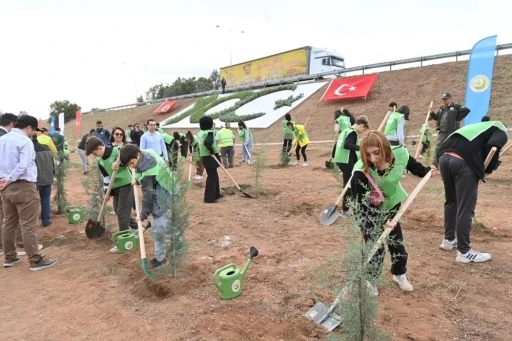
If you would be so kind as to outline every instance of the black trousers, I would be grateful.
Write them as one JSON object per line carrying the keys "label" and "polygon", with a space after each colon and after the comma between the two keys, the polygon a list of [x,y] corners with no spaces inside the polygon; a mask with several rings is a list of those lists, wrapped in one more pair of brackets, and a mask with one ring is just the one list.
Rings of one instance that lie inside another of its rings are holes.
{"label": "black trousers", "polygon": [[[343,181],[343,186],[345,187],[349,181],[351,177],[354,164],[352,163],[344,164],[346,163],[336,163],[342,173]],[[348,205],[347,198],[351,196],[351,189],[349,188],[343,198],[343,211],[347,213],[349,209]]]}
{"label": "black trousers", "polygon": [[204,203],[212,203],[216,201],[220,196],[220,188],[219,179],[218,175],[217,168],[205,168],[207,175],[204,196]]}
{"label": "black trousers", "polygon": [[430,141],[425,141],[427,142],[422,142],[422,149],[420,154],[423,154],[427,152],[430,148]]}
{"label": "black trousers", "polygon": [[167,151],[168,153],[169,162],[169,166],[174,172],[177,168],[177,158],[179,146],[178,142],[174,141],[172,145],[168,144],[166,144]]}
{"label": "black trousers", "polygon": [[445,190],[444,216],[445,220],[444,226],[445,230],[445,239],[452,241],[457,237],[457,245],[458,249],[461,253],[465,253],[470,250],[470,234],[475,207],[477,202],[479,179],[465,161],[449,155],[443,154],[439,159],[439,167]]}
{"label": "black trousers", "polygon": [[300,161],[300,154],[298,153],[301,153],[303,157],[304,161],[304,162],[308,162],[307,161],[306,149],[308,145],[307,144],[302,147],[301,148],[299,144],[297,144],[295,149],[296,155],[297,160]]}
{"label": "black trousers", "polygon": [[282,152],[285,153],[289,153],[292,147],[292,139],[284,139],[283,142]]}
{"label": "black trousers", "polygon": [[181,148],[180,152],[182,157],[184,157],[186,158],[188,154],[189,149],[188,145],[188,141],[187,143],[186,141],[182,143],[180,148]]}
{"label": "black trousers", "polygon": [[113,206],[118,220],[119,230],[122,231],[127,230],[130,228],[137,229],[138,225],[135,219],[133,219],[131,215],[132,207],[135,203],[133,187],[131,184],[116,188],[111,190],[111,195],[113,198]]}
{"label": "black trousers", "polygon": [[[406,267],[407,263],[408,255],[404,246],[403,235],[400,222],[396,226],[391,232],[387,240],[388,249],[391,256],[392,265],[391,266],[391,273],[398,276],[406,273],[407,269]],[[391,220],[398,211],[401,205],[399,204],[384,215],[375,209],[368,210],[369,213],[362,227],[362,231],[365,242],[376,242],[382,233],[383,231],[383,225],[387,220]],[[378,278],[382,270],[385,254],[385,248],[383,245],[376,253],[371,260],[368,269],[370,273],[374,278]]]}

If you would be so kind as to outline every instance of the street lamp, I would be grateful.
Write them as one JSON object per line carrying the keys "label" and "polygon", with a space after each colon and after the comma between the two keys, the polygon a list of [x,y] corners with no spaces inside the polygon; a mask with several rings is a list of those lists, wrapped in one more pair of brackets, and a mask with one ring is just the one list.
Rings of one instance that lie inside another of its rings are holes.
{"label": "street lamp", "polygon": [[[229,45],[230,61],[230,65],[232,65],[232,37],[233,29],[230,28],[229,31]],[[242,30],[238,30],[233,32],[244,34],[246,32]],[[216,25],[216,28],[223,28],[219,25]]]}
{"label": "street lamp", "polygon": [[[138,98],[137,79],[137,72],[136,67],[132,65],[133,72],[134,82],[135,98],[137,99]],[[129,64],[125,62],[123,63],[125,67],[129,66]],[[146,68],[145,64],[143,67],[144,71]]]}

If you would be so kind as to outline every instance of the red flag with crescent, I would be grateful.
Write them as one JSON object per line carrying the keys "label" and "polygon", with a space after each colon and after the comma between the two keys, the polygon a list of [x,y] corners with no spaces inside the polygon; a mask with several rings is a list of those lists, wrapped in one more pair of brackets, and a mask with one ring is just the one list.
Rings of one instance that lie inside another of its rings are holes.
{"label": "red flag with crescent", "polygon": [[372,74],[368,75],[364,75],[352,77],[342,78],[333,79],[329,85],[327,89],[321,99],[323,101],[332,101],[365,97],[367,96],[371,89],[374,83],[378,76],[377,74]]}

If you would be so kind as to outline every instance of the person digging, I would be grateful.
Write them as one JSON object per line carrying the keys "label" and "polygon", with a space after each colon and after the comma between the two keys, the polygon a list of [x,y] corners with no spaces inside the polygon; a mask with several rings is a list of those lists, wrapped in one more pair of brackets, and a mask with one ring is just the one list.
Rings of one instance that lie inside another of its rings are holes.
{"label": "person digging", "polygon": [[306,150],[309,143],[309,138],[304,125],[293,124],[292,122],[288,122],[287,125],[293,132],[296,148],[295,147],[296,156],[297,160],[295,164],[300,166],[300,154],[302,154],[304,161],[303,166],[308,166],[307,159]]}

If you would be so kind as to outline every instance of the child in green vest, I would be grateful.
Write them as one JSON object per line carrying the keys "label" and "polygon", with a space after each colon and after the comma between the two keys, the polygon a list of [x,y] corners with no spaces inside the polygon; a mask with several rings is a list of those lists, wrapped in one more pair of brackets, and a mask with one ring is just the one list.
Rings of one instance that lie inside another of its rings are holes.
{"label": "child in green vest", "polygon": [[199,150],[200,143],[199,138],[191,133],[191,131],[187,131],[186,136],[188,143],[189,147],[189,151],[192,155],[192,160],[196,165],[196,173],[193,178],[196,180],[201,180],[203,176],[204,172],[204,168],[200,155],[200,148]]}
{"label": "child in green vest", "polygon": [[405,123],[409,118],[410,110],[408,106],[402,105],[399,109],[394,112],[390,113],[384,130],[384,134],[388,139],[392,145],[404,145],[406,136],[405,133]]}
{"label": "child in green vest", "polygon": [[177,190],[174,176],[164,160],[153,150],[140,150],[140,148],[132,144],[126,144],[120,151],[120,159],[122,164],[135,170],[136,174],[136,179],[140,183],[142,191],[142,205],[140,215],[136,220],[145,221],[151,214],[152,218],[152,233],[154,242],[155,256],[149,263],[149,268],[153,269],[166,264],[167,239],[165,235],[165,230],[167,227],[168,212],[172,201],[171,197]]}
{"label": "child in green vest", "polygon": [[206,170],[207,176],[205,187],[204,200],[205,203],[216,203],[218,199],[224,197],[220,193],[220,187],[217,169],[219,167],[218,163],[220,158],[215,140],[215,134],[213,120],[210,116],[203,116],[199,122],[201,131],[197,135],[200,142],[199,147],[199,152],[203,165]]}
{"label": "child in green vest", "polygon": [[[445,190],[444,219],[445,235],[440,248],[449,251],[457,247],[456,261],[461,263],[484,262],[491,259],[491,254],[479,252],[471,248],[470,233],[478,195],[478,189],[479,181],[484,179],[485,174],[490,174],[498,168],[500,151],[508,141],[508,134],[506,126],[498,121],[486,121],[467,125],[457,130],[448,136],[439,149],[436,156],[439,161],[439,167]],[[497,147],[497,151],[485,169],[484,162],[493,147]]]}
{"label": "child in green vest", "polygon": [[[351,184],[352,197],[357,205],[354,214],[357,222],[360,226],[365,242],[376,242],[382,233],[384,224],[390,224],[390,221],[398,211],[402,201],[408,197],[400,182],[404,169],[419,177],[423,177],[437,168],[424,166],[409,155],[407,149],[402,146],[392,146],[383,133],[377,130],[371,130],[365,134],[361,141],[361,159],[355,164]],[[412,286],[405,275],[408,255],[405,249],[401,226],[398,222],[389,235],[387,242],[392,261],[391,272],[394,280],[403,291],[414,291]],[[369,280],[367,284],[370,290],[375,295],[379,294],[374,283],[381,273],[384,256],[384,247],[381,247],[371,260],[368,266],[369,274]],[[376,206],[370,201],[369,194],[374,189],[373,182],[382,192],[384,200]]]}
{"label": "child in green vest", "polygon": [[426,156],[424,155],[429,152],[433,133],[433,128],[432,126],[435,122],[433,118],[429,116],[427,124],[422,124],[421,131],[420,129],[420,134],[423,134],[422,145],[422,149],[419,157],[422,159]]}
{"label": "child in green vest", "polygon": [[285,118],[282,122],[283,130],[283,147],[282,149],[283,153],[289,154],[290,151],[292,147],[293,135],[293,131],[289,128],[287,127],[287,123],[290,122],[295,125],[295,121],[292,120],[291,116],[288,112],[286,115],[285,113]]}
{"label": "child in green vest", "polygon": [[238,124],[238,128],[239,136],[242,142],[242,162],[243,164],[246,160],[248,164],[252,164],[252,154],[253,136],[251,130],[247,128],[245,122],[239,120]]}
{"label": "child in green vest", "polygon": [[342,110],[335,110],[334,114],[335,120],[335,138],[336,142],[335,142],[333,147],[332,154],[334,154],[337,145],[337,141],[340,133],[345,129],[350,127],[354,124],[356,120],[354,116],[346,109],[342,107]]}
{"label": "child in green vest", "polygon": [[[345,187],[349,181],[352,174],[353,167],[359,158],[360,143],[359,142],[359,136],[369,129],[369,123],[367,117],[359,117],[355,122],[353,126],[346,128],[339,134],[335,150],[333,152],[332,157],[342,173],[343,179],[343,186]],[[350,218],[347,198],[351,195],[350,189],[349,188],[343,199],[343,211],[341,215],[344,218]]]}
{"label": "child in green vest", "polygon": [[[134,193],[131,184],[131,175],[126,167],[119,166],[108,200],[113,196],[113,202],[114,210],[117,216],[120,231],[128,230],[130,228],[137,229],[137,222],[131,216],[131,212],[134,201]],[[116,166],[116,162],[119,156],[119,148],[116,146],[105,146],[104,142],[96,136],[92,136],[87,139],[85,146],[85,152],[88,157],[92,153],[96,158],[99,169],[104,178],[103,183],[105,193],[109,185],[113,171]],[[110,253],[118,253],[119,249],[115,246],[110,249]]]}

